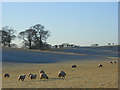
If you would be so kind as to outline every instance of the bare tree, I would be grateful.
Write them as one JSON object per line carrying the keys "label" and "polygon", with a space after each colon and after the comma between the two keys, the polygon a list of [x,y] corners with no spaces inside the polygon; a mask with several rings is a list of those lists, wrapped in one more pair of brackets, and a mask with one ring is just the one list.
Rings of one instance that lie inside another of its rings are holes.
{"label": "bare tree", "polygon": [[41,50],[43,42],[43,41],[47,41],[45,40],[50,36],[50,32],[47,30],[45,30],[45,27],[40,24],[37,24],[35,25],[31,28],[37,31],[38,43],[38,45]]}
{"label": "bare tree", "polygon": [[4,46],[8,45],[9,48],[11,44],[11,41],[17,36],[14,35],[15,31],[15,30],[7,26],[6,26],[2,28],[2,42]]}
{"label": "bare tree", "polygon": [[6,31],[1,30],[1,42],[3,45],[4,46],[8,45],[7,44],[7,37],[8,39],[7,35],[8,36]]}
{"label": "bare tree", "polygon": [[28,49],[32,49],[32,45],[33,45],[36,38],[36,31],[32,29],[27,29],[27,30],[20,32],[18,37],[23,39],[23,43],[27,46],[30,48]]}
{"label": "bare tree", "polygon": [[114,45],[114,43],[111,44]]}
{"label": "bare tree", "polygon": [[108,43],[108,45],[111,45],[111,43]]}

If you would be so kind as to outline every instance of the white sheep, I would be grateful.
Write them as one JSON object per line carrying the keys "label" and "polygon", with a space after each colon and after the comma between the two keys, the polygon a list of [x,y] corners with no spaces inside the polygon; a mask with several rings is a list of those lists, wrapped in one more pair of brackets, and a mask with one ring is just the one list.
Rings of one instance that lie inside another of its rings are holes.
{"label": "white sheep", "polygon": [[23,81],[24,81],[24,80],[26,76],[27,75],[21,75],[18,77],[18,81],[21,81],[19,80]]}
{"label": "white sheep", "polygon": [[36,79],[37,75],[35,74],[34,76],[33,74],[28,77],[31,79]]}
{"label": "white sheep", "polygon": [[98,67],[102,67],[104,65],[101,64],[99,65],[98,66]]}
{"label": "white sheep", "polygon": [[40,79],[44,79],[42,78],[47,79],[48,79],[48,77],[45,73],[41,73],[40,75]]}
{"label": "white sheep", "polygon": [[5,72],[4,77],[10,77],[10,76],[7,72],[6,74]]}
{"label": "white sheep", "polygon": [[61,71],[58,73],[58,77],[65,77],[66,75],[67,74],[63,71]]}
{"label": "white sheep", "polygon": [[31,73],[30,74],[29,72],[28,77],[31,77],[29,76],[34,74]]}

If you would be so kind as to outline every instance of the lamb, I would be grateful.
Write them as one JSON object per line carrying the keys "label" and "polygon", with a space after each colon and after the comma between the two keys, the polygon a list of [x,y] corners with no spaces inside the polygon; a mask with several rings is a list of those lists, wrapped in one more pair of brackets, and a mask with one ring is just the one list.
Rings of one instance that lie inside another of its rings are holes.
{"label": "lamb", "polygon": [[48,79],[48,77],[45,73],[41,73],[40,75],[40,79],[44,79],[42,78],[47,79]]}
{"label": "lamb", "polygon": [[61,71],[58,73],[58,77],[65,77],[66,75],[67,74],[63,71]]}
{"label": "lamb", "polygon": [[24,81],[24,80],[26,76],[27,75],[21,75],[18,77],[18,81],[21,81],[19,80],[23,81]]}
{"label": "lamb", "polygon": [[41,70],[40,73],[45,73],[44,70]]}
{"label": "lamb", "polygon": [[34,76],[33,74],[28,77],[31,79],[36,79],[37,75],[35,74]]}
{"label": "lamb", "polygon": [[101,64],[99,65],[98,66],[98,67],[102,67],[102,64]]}
{"label": "lamb", "polygon": [[76,68],[77,66],[76,65],[72,65],[72,68]]}
{"label": "lamb", "polygon": [[4,77],[10,77],[10,76],[7,72],[6,74],[5,72]]}
{"label": "lamb", "polygon": [[115,60],[114,63],[117,63]]}

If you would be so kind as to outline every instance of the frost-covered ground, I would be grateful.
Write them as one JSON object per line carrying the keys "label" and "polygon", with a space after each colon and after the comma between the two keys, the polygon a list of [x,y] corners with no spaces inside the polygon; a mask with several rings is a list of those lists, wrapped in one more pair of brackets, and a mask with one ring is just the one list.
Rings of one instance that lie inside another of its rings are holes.
{"label": "frost-covered ground", "polygon": [[74,48],[70,48],[56,49],[52,49],[48,51],[32,50],[18,49],[4,48],[3,46],[2,53],[2,59],[3,63],[6,62],[12,62],[29,63],[50,63],[59,62],[75,60],[98,60],[99,57],[99,60],[104,60],[109,59],[106,57],[117,57],[118,55],[118,48],[116,47],[96,47],[98,48],[92,47],[86,47]]}
{"label": "frost-covered ground", "polygon": [[[2,87],[5,88],[117,88],[118,86],[118,63],[116,64],[112,64],[108,62],[111,61],[117,61],[118,51],[117,47],[100,47],[94,48],[89,47],[73,48],[56,49],[52,49],[48,51],[33,50],[23,49],[7,48],[3,47],[2,52]],[[36,80],[30,80],[27,76],[24,82],[18,81],[18,76],[22,74],[24,74],[28,75],[30,73],[37,74],[37,76]],[[50,78],[47,80],[40,80],[39,73],[40,70],[44,70],[48,76]],[[61,70],[65,71],[67,74],[65,78],[58,78],[57,76],[59,71],[61,71]],[[10,74],[10,78],[4,78],[4,73],[8,73]],[[78,67],[74,69],[70,67],[74,64],[78,65],[76,66]],[[102,69],[98,67],[99,63],[103,65]]]}

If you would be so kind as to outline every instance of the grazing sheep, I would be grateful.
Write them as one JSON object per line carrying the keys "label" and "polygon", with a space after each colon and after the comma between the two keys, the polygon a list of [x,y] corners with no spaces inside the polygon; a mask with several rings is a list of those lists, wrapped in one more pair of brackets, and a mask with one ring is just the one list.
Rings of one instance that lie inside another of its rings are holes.
{"label": "grazing sheep", "polygon": [[115,60],[114,63],[117,63]]}
{"label": "grazing sheep", "polygon": [[5,72],[4,77],[10,77],[10,76],[7,72],[6,74]]}
{"label": "grazing sheep", "polygon": [[110,61],[111,64],[114,64],[112,63],[114,62]]}
{"label": "grazing sheep", "polygon": [[44,79],[42,78],[47,79],[48,79],[48,77],[45,73],[41,73],[40,75],[40,79]]}
{"label": "grazing sheep", "polygon": [[29,76],[27,77],[29,77],[34,74],[31,73],[27,75]]}
{"label": "grazing sheep", "polygon": [[76,65],[72,65],[72,68],[76,68],[77,66]]}
{"label": "grazing sheep", "polygon": [[67,74],[63,71],[61,71],[58,73],[58,77],[65,77],[66,75]]}
{"label": "grazing sheep", "polygon": [[33,74],[28,77],[31,79],[36,79],[37,75],[35,74],[34,76]]}
{"label": "grazing sheep", "polygon": [[98,66],[98,67],[102,67],[104,65],[101,64],[99,65]]}
{"label": "grazing sheep", "polygon": [[44,70],[41,70],[40,73],[45,73]]}
{"label": "grazing sheep", "polygon": [[27,75],[21,75],[18,77],[18,81],[21,81],[19,80],[23,81],[24,81],[24,80],[26,76]]}

